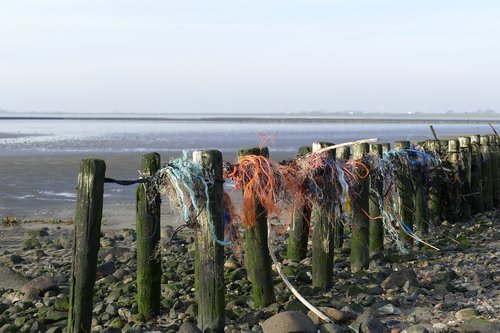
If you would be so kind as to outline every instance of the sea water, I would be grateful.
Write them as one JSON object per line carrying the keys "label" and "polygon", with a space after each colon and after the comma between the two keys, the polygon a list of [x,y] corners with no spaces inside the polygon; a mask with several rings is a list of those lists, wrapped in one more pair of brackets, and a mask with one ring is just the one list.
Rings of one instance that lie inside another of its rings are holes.
{"label": "sea water", "polygon": [[[153,151],[160,152],[165,163],[171,158],[180,157],[183,150],[216,149],[223,151],[224,160],[234,161],[236,150],[241,147],[256,146],[265,141],[271,152],[271,158],[281,159],[293,156],[299,147],[318,141],[338,143],[369,138],[377,138],[382,142],[393,142],[397,140],[419,141],[433,138],[428,124],[402,123],[333,123],[290,120],[272,121],[243,121],[236,119],[227,119],[222,121],[137,119],[8,119],[2,118],[0,124],[0,217],[7,215],[31,215],[39,211],[49,212],[64,207],[73,207],[76,199],[75,188],[79,161],[84,158],[95,157],[105,159],[107,166],[106,176],[124,179],[137,179],[141,155]],[[434,128],[439,136],[466,134],[491,134],[491,128],[485,124],[435,124]],[[108,202],[134,201],[134,187],[107,186],[105,190],[105,197]]]}
{"label": "sea water", "polygon": [[[382,142],[392,142],[396,140],[407,140],[418,141],[433,138],[428,124],[388,123],[330,123],[293,121],[273,122],[241,122],[237,120],[219,121],[186,121],[132,120],[123,119],[111,120],[35,119],[1,119],[0,124],[0,156],[59,154],[122,153],[159,151],[174,152],[197,149],[218,149],[224,152],[232,152],[241,147],[258,145],[263,135],[269,136],[268,145],[272,151],[295,153],[298,147],[315,141],[342,142],[376,137]],[[464,134],[491,133],[491,128],[485,124],[438,124],[434,126],[439,136]]]}

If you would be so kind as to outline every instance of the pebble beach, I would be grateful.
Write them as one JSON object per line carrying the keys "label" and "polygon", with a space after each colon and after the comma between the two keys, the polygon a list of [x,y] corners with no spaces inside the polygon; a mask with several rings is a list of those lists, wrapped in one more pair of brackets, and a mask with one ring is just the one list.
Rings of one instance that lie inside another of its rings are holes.
{"label": "pebble beach", "polygon": [[[275,272],[274,277],[277,302],[263,309],[253,309],[250,283],[247,279],[244,266],[233,255],[230,249],[226,249],[225,273],[226,295],[226,321],[225,332],[276,332],[288,322],[292,324],[298,322],[304,332],[423,332],[500,332],[500,281],[498,273],[500,266],[500,231],[498,227],[500,216],[495,212],[478,215],[468,222],[450,225],[445,221],[439,230],[433,231],[427,239],[441,251],[415,246],[407,256],[397,253],[387,244],[388,249],[373,259],[367,272],[354,274],[350,273],[348,244],[335,252],[334,287],[328,290],[312,289],[310,275],[311,267],[310,256],[301,262],[285,260],[286,236],[274,235],[274,248],[288,278],[305,298],[335,319],[335,323],[323,323],[314,314],[304,319],[308,311],[291,293]],[[161,315],[146,322],[137,314],[136,291],[136,232],[129,228],[116,229],[104,228],[100,243],[98,274],[95,288],[92,332],[198,332],[196,325],[197,306],[194,288],[194,231],[186,229],[176,234],[170,246],[162,248],[162,299]],[[73,225],[62,222],[46,224],[24,222],[0,227],[0,332],[66,332],[73,234]],[[164,225],[161,233],[163,238],[172,236],[174,226]]]}

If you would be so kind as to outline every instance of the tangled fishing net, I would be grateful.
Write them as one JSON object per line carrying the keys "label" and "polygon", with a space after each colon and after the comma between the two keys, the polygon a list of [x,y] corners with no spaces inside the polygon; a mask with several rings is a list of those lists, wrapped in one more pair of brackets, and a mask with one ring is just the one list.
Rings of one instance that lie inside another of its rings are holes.
{"label": "tangled fishing net", "polygon": [[[417,241],[435,249],[437,248],[428,243],[415,234],[415,233],[399,216],[399,208],[402,204],[397,193],[398,189],[395,185],[395,180],[399,174],[404,173],[412,179],[419,179],[423,182],[424,198],[424,202],[427,202],[427,198],[430,190],[430,171],[440,165],[440,160],[424,151],[419,149],[412,148],[408,149],[393,150],[383,154],[385,163],[389,165],[390,175],[386,173],[387,176],[392,175],[391,184],[387,193],[390,193],[392,198],[389,203],[386,204],[386,208],[383,212],[384,218],[384,227],[386,224],[387,220],[396,221],[401,227],[406,234]],[[399,241],[396,243],[400,250],[405,249]],[[391,235],[395,232],[392,230]],[[424,208],[427,209],[427,204]]]}
{"label": "tangled fishing net", "polygon": [[[439,164],[439,160],[423,151],[414,149],[385,152],[384,159],[369,153],[359,160],[338,161],[327,151],[312,153],[279,163],[261,155],[245,155],[240,157],[235,164],[224,162],[224,177],[233,180],[235,190],[243,190],[243,202],[242,213],[238,214],[232,202],[229,194],[224,191],[224,239],[217,239],[211,215],[207,213],[212,239],[219,244],[225,246],[232,245],[235,252],[240,252],[241,247],[238,226],[241,221],[247,227],[256,226],[256,208],[259,203],[271,217],[279,217],[284,210],[288,213],[284,226],[291,222],[293,213],[306,207],[313,207],[335,211],[337,218],[332,223],[342,223],[348,225],[352,218],[352,199],[357,196],[357,187],[362,179],[377,179],[383,182],[383,194],[371,188],[370,192],[377,198],[381,216],[369,217],[382,223],[387,234],[400,251],[406,251],[399,238],[395,222],[414,238],[421,241],[399,218],[400,201],[395,183],[398,168],[404,167],[422,173],[427,174]],[[198,219],[201,213],[210,209],[209,187],[215,182],[212,175],[187,157],[186,151],[182,157],[171,161],[154,176],[153,191],[169,198],[171,204],[179,209],[186,226],[194,229],[198,228]],[[428,177],[424,177],[427,193],[429,181]]]}
{"label": "tangled fishing net", "polygon": [[[198,218],[203,211],[209,212],[210,206],[209,188],[214,182],[213,176],[199,165],[188,158],[186,150],[184,151],[183,156],[173,160],[157,172],[154,178],[154,190],[167,197],[170,201],[172,206],[178,208],[181,212],[182,218],[187,226],[193,229],[198,228]],[[230,237],[235,237],[233,223],[235,219],[234,209],[225,211],[225,229]],[[220,245],[229,247],[232,243],[228,240],[224,240],[218,239],[215,233],[215,229],[211,214],[207,214],[208,222],[212,239]],[[232,208],[227,202],[227,207]]]}
{"label": "tangled fishing net", "polygon": [[[400,252],[404,253],[408,252],[401,241],[395,225],[399,220],[399,197],[397,194],[397,190],[395,180],[395,167],[390,159],[382,158],[374,154],[367,154],[364,158],[365,163],[370,167],[370,181],[372,182],[370,188],[370,194],[375,196],[381,216],[381,221],[386,234]],[[375,184],[378,180],[382,182],[382,193],[378,192]]]}
{"label": "tangled fishing net", "polygon": [[279,216],[280,212],[279,203],[289,200],[287,183],[284,176],[281,171],[279,165],[268,158],[258,155],[247,155],[239,157],[237,164],[226,164],[225,177],[231,179],[234,183],[234,190],[243,190],[243,222],[245,226],[251,227],[255,226],[256,220],[256,205],[259,203],[264,207],[269,215]]}

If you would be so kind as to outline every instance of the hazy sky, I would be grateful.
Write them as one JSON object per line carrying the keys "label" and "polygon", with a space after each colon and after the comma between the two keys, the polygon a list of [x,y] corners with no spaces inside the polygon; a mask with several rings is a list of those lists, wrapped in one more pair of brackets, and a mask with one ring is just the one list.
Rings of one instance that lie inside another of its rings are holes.
{"label": "hazy sky", "polygon": [[338,111],[347,110],[402,112],[412,111],[433,112],[493,109],[500,111],[500,1],[496,0],[385,0],[284,0],[251,1],[83,0],[11,0],[0,3],[0,108],[15,111],[132,112],[292,112],[308,110]]}

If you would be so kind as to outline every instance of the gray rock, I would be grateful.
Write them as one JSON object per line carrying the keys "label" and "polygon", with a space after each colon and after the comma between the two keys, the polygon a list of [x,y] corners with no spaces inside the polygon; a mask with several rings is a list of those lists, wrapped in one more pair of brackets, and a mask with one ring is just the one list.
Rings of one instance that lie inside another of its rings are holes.
{"label": "gray rock", "polygon": [[14,254],[11,254],[9,258],[10,262],[15,265],[18,264],[25,262],[25,259],[18,255]]}
{"label": "gray rock", "polygon": [[120,235],[123,237],[125,241],[130,242],[136,241],[137,237],[136,234],[136,230],[132,229],[125,229],[121,231]]}
{"label": "gray rock", "polygon": [[57,311],[49,310],[43,318],[41,318],[41,322],[44,324],[48,324],[57,322],[63,320],[67,319],[68,313],[63,311]]}
{"label": "gray rock", "polygon": [[123,289],[119,288],[115,289],[113,289],[106,298],[106,301],[109,303],[116,302],[123,294]]}
{"label": "gray rock", "polygon": [[186,322],[187,323],[183,323],[179,328],[178,332],[181,333],[202,333],[202,332],[195,324]]}
{"label": "gray rock", "polygon": [[120,333],[123,331],[120,328],[116,327],[109,327],[105,329],[101,332],[104,333]]}
{"label": "gray rock", "polygon": [[471,318],[465,321],[460,328],[462,332],[467,333],[485,333],[500,332],[500,322],[492,322],[487,320],[483,318],[475,317],[476,318]]}
{"label": "gray rock", "polygon": [[34,254],[37,259],[40,259],[47,256],[46,252],[40,249],[36,250]]}
{"label": "gray rock", "polygon": [[244,315],[240,321],[242,323],[248,323],[251,325],[255,325],[259,323],[259,321],[265,318],[265,315],[263,311],[253,311],[249,313],[248,312],[245,316]]}
{"label": "gray rock", "polygon": [[118,306],[116,304],[112,303],[106,307],[106,308],[105,312],[112,316],[118,314]]}
{"label": "gray rock", "polygon": [[475,309],[473,308],[467,308],[459,310],[455,314],[455,318],[458,320],[464,320],[468,319],[477,315],[477,313]]}
{"label": "gray rock", "polygon": [[114,247],[115,243],[114,239],[109,238],[105,237],[101,237],[100,240],[100,247],[105,248],[110,247]]}
{"label": "gray rock", "polygon": [[173,307],[175,310],[179,310],[183,309],[185,305],[184,304],[180,299],[179,299],[174,302]]}
{"label": "gray rock", "polygon": [[288,333],[293,332],[312,333],[316,333],[316,327],[311,319],[303,313],[294,311],[287,311],[276,314],[265,321],[261,324],[264,333]]}
{"label": "gray rock", "polygon": [[116,272],[116,267],[114,262],[107,262],[102,264],[97,267],[97,275],[101,277],[105,277],[111,275]]}
{"label": "gray rock", "polygon": [[42,326],[39,322],[35,320],[31,325],[30,328],[29,332],[32,333],[42,331],[44,331]]}
{"label": "gray rock", "polygon": [[[320,310],[335,321],[336,322],[340,323],[344,323],[355,319],[356,317],[355,313],[351,312],[343,311],[328,307],[320,307],[319,310]],[[314,313],[311,311],[309,311],[308,315],[316,325],[317,325],[321,324],[326,323]]]}
{"label": "gray rock", "polygon": [[364,292],[364,288],[360,287],[362,286],[354,285],[349,285],[346,291],[346,296],[349,297],[354,297],[358,295],[360,293]]}
{"label": "gray rock", "polygon": [[53,290],[57,291],[58,288],[53,278],[48,276],[41,276],[34,279],[21,288],[21,292],[24,296],[24,300],[34,300],[38,299],[41,295],[45,294],[45,292]]}
{"label": "gray rock", "polygon": [[69,298],[68,296],[64,296],[62,297],[56,298],[54,304],[54,308],[59,311],[68,311],[69,305]]}
{"label": "gray rock", "polygon": [[193,303],[188,306],[185,312],[187,314],[193,317],[196,317],[198,312],[198,305],[197,303]]}
{"label": "gray rock", "polygon": [[59,327],[52,327],[48,329],[47,328],[46,333],[61,333],[62,331],[63,330]]}
{"label": "gray rock", "polygon": [[4,324],[0,329],[0,333],[16,333],[18,332],[18,328],[15,325],[11,324]]}
{"label": "gray rock", "polygon": [[279,303],[272,303],[263,310],[267,312],[275,313],[279,311],[281,306],[280,305]]}
{"label": "gray rock", "polygon": [[425,326],[421,325],[415,325],[406,329],[406,332],[409,333],[429,333],[429,332]]}
{"label": "gray rock", "polygon": [[367,289],[366,292],[367,293],[371,295],[379,295],[383,293],[384,291],[384,289],[379,286],[374,286]]}
{"label": "gray rock", "polygon": [[301,302],[296,300],[292,300],[292,301],[286,303],[284,307],[284,310],[287,311],[296,311],[303,312],[307,311],[307,309]]}
{"label": "gray rock", "polygon": [[347,331],[347,330],[340,326],[333,323],[327,323],[320,326],[319,329],[321,333],[346,333]]}
{"label": "gray rock", "polygon": [[0,315],[8,309],[9,307],[8,305],[2,302],[0,304]]}
{"label": "gray rock", "polygon": [[49,235],[48,230],[48,228],[44,227],[40,229],[36,229],[26,230],[25,235],[26,236],[31,238],[38,237],[45,237]]}
{"label": "gray rock", "polygon": [[120,269],[116,270],[112,275],[118,280],[120,280],[122,279],[128,274],[129,274],[126,270],[122,269]]}
{"label": "gray rock", "polygon": [[119,308],[118,311],[118,315],[124,319],[128,321],[131,321],[132,315],[132,311],[126,308]]}
{"label": "gray rock", "polygon": [[39,248],[41,247],[41,244],[38,239],[32,238],[31,238],[24,240],[22,243],[22,249],[25,250],[29,250]]}
{"label": "gray rock", "polygon": [[30,318],[29,316],[21,316],[14,319],[14,325],[18,327],[22,327]]}
{"label": "gray rock", "polygon": [[448,325],[447,325],[443,323],[437,323],[433,325],[432,328],[435,333],[444,333],[448,331]]}
{"label": "gray rock", "polygon": [[397,307],[395,305],[388,303],[390,304],[387,304],[377,308],[376,310],[377,314],[384,315],[397,315],[401,314],[401,310]]}
{"label": "gray rock", "polygon": [[246,297],[239,297],[239,298],[232,300],[227,303],[226,308],[231,309],[235,308],[236,307],[247,307],[248,305],[246,299]]}
{"label": "gray rock", "polygon": [[402,269],[402,270],[394,272],[382,282],[381,287],[385,289],[385,290],[392,289],[400,288],[404,287],[407,282],[411,286],[417,286],[418,282],[416,274],[412,269]]}
{"label": "gray rock", "polygon": [[95,314],[99,314],[103,312],[104,310],[104,303],[100,302],[96,304],[95,304],[93,309],[93,313]]}
{"label": "gray rock", "polygon": [[386,327],[381,321],[375,318],[371,309],[366,309],[362,314],[357,317],[355,322],[350,326],[354,332],[359,333],[383,333]]}

